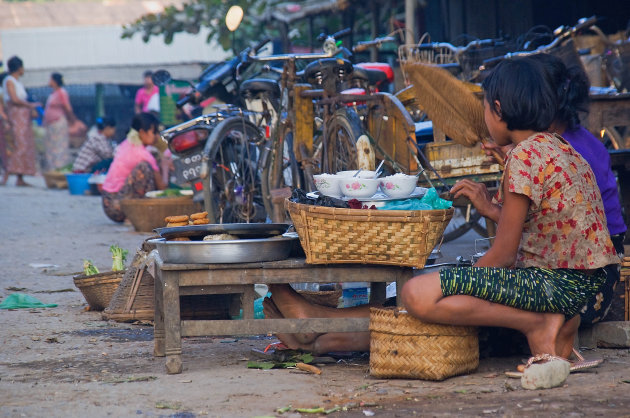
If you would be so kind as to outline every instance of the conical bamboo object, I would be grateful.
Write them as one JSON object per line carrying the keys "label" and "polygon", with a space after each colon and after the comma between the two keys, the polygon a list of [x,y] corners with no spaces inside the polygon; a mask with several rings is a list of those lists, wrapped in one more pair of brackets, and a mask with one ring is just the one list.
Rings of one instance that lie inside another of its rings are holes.
{"label": "conical bamboo object", "polygon": [[[417,102],[427,114],[434,124],[448,136],[460,144],[471,147],[480,142],[485,142],[489,140],[489,133],[484,121],[484,112],[482,104],[465,84],[440,67],[424,64],[414,63],[406,65],[405,69],[414,88]],[[493,153],[499,164],[503,165],[503,160],[497,153]]]}

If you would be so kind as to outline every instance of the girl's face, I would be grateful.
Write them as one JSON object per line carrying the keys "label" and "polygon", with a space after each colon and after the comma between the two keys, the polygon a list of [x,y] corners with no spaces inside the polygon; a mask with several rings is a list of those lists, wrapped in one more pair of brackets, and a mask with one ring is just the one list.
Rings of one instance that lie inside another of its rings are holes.
{"label": "girl's face", "polygon": [[102,131],[103,135],[107,138],[112,138],[114,135],[116,131],[116,128],[111,126],[105,126],[103,130]]}
{"label": "girl's face", "polygon": [[57,88],[57,85],[55,81],[53,80],[55,79],[50,78],[48,85],[52,88],[54,89]]}
{"label": "girl's face", "polygon": [[151,127],[150,129],[146,131],[142,129],[138,131],[140,139],[145,146],[152,145],[156,142],[157,137],[158,133],[156,128],[155,127]]}
{"label": "girl's face", "polygon": [[[507,125],[488,103],[487,99],[484,98],[484,118],[491,137],[498,145],[503,146],[511,143],[508,133]],[[500,104],[497,100],[495,103],[497,109],[500,111]]]}

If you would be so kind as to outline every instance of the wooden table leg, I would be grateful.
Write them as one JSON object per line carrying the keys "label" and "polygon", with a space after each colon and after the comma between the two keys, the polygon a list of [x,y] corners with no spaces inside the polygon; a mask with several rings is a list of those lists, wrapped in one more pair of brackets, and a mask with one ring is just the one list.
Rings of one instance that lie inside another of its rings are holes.
{"label": "wooden table leg", "polygon": [[179,287],[179,273],[174,271],[163,271],[163,293],[164,315],[165,340],[166,369],[168,374],[178,374],[182,372],[181,347],[181,325],[180,310]]}
{"label": "wooden table leg", "polygon": [[254,285],[248,285],[242,296],[242,301],[243,319],[254,319],[254,300],[257,298],[257,294],[254,289]]}
{"label": "wooden table leg", "polygon": [[386,298],[386,292],[387,282],[371,282],[370,299],[370,303],[377,305],[384,305]]}
{"label": "wooden table leg", "polygon": [[165,340],[164,317],[163,291],[164,289],[161,270],[156,268],[154,276],[154,323],[155,321],[154,330],[154,356],[161,357],[165,357]]}

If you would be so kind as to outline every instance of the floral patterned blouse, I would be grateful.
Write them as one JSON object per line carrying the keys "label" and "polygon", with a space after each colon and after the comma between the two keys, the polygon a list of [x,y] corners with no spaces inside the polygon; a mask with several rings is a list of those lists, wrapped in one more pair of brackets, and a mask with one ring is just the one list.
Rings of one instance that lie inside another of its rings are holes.
{"label": "floral patterned blouse", "polygon": [[524,227],[515,267],[537,267],[555,269],[563,268],[574,269],[595,269],[620,262],[609,236],[601,196],[591,168],[581,155],[558,134],[538,133],[521,142],[509,153],[504,174],[497,198],[499,204],[503,203],[503,183],[508,181],[508,191],[527,196],[531,201]]}

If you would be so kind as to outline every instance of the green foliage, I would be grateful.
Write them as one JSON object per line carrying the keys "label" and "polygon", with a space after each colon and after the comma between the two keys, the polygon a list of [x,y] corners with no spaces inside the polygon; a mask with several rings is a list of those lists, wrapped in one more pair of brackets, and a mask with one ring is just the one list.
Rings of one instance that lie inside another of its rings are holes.
{"label": "green foliage", "polygon": [[242,39],[257,39],[261,36],[260,17],[269,3],[252,0],[238,0],[231,2],[220,0],[197,0],[190,3],[185,3],[181,9],[171,6],[167,7],[162,13],[144,15],[131,24],[123,26],[122,38],[131,38],[136,33],[141,34],[143,41],[147,42],[153,37],[162,35],[165,43],[170,45],[175,34],[184,32],[194,34],[198,34],[202,28],[209,28],[208,41],[215,39],[226,50],[231,49],[232,36],[225,24],[225,16],[229,8],[234,5],[240,5],[244,11],[244,18],[238,30],[237,36]]}
{"label": "green foliage", "polygon": [[91,260],[84,260],[83,265],[83,271],[85,276],[95,275],[100,273],[98,269],[99,268],[96,268]]}
{"label": "green foliage", "polygon": [[128,251],[121,248],[117,245],[110,246],[110,251],[112,254],[113,263],[112,267],[112,271],[121,271],[125,269],[124,265]]}

